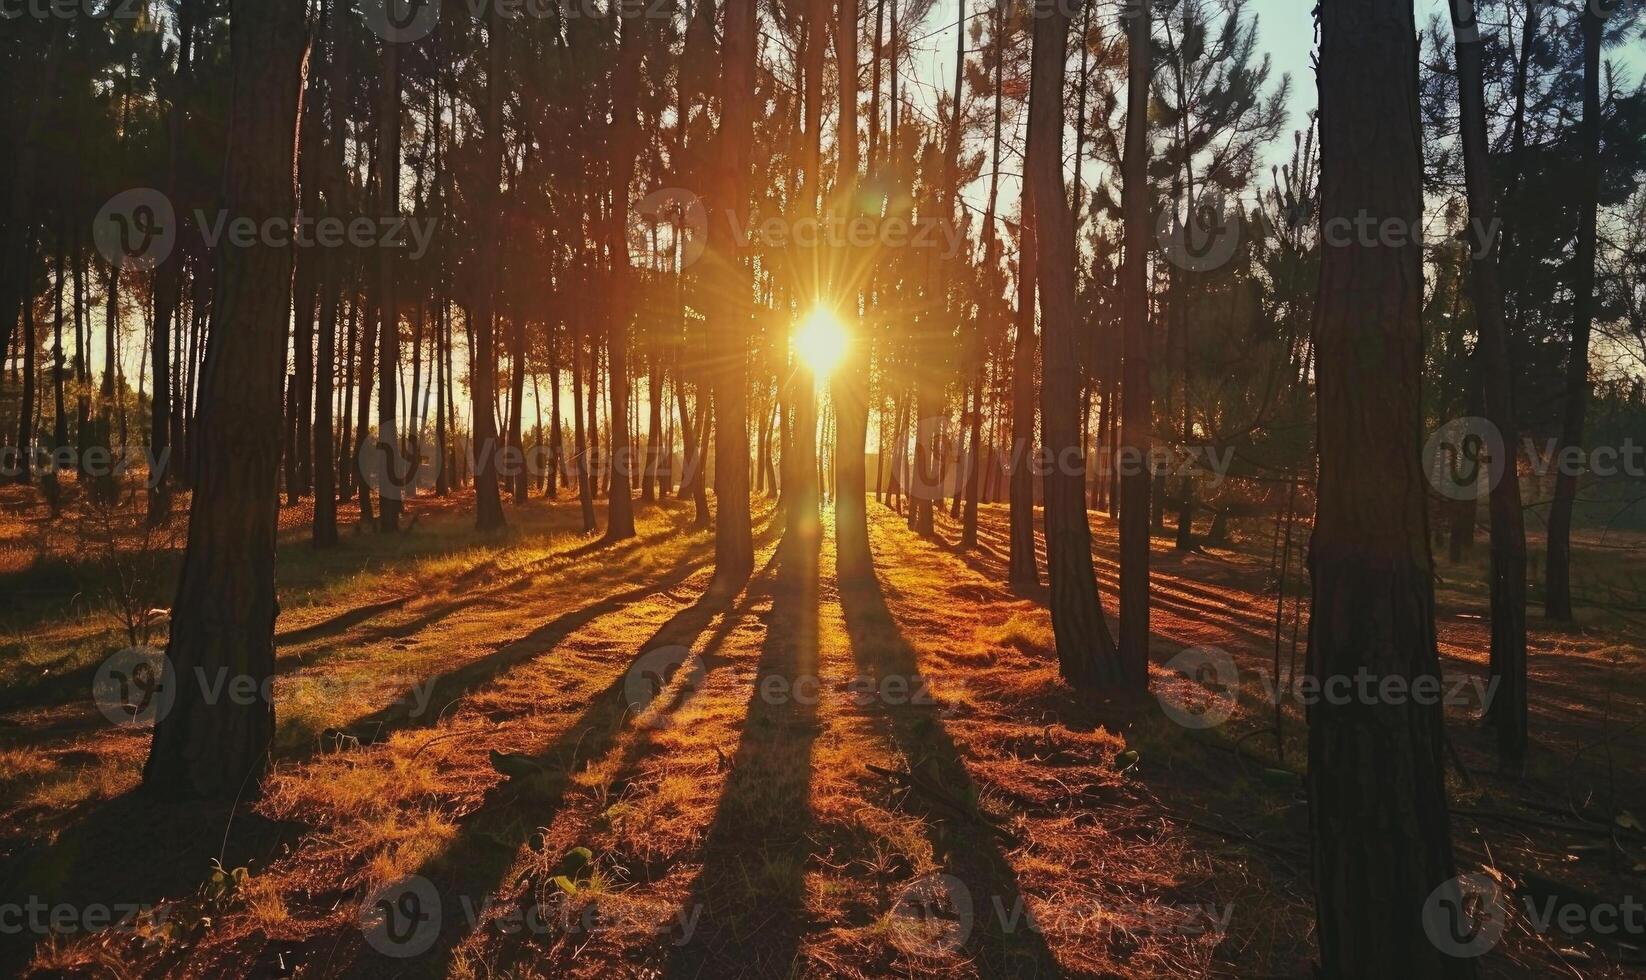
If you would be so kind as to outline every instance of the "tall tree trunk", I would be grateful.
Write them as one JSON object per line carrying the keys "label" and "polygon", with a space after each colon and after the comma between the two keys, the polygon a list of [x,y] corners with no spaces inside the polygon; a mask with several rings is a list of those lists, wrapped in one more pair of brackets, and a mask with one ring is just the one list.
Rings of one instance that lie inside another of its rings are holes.
{"label": "tall tree trunk", "polygon": [[1489,159],[1481,40],[1469,0],[1452,0],[1450,6],[1456,38],[1460,118],[1471,225],[1474,233],[1471,282],[1480,342],[1480,361],[1488,421],[1497,427],[1501,443],[1491,448],[1502,471],[1490,491],[1491,551],[1490,588],[1491,628],[1490,674],[1497,684],[1497,693],[1486,714],[1497,731],[1499,756],[1508,767],[1518,769],[1527,745],[1527,697],[1525,611],[1526,546],[1516,453],[1518,434],[1513,408],[1513,382],[1497,251],[1495,211]]}
{"label": "tall tree trunk", "polygon": [[55,259],[53,380],[54,394],[54,430],[53,449],[60,451],[68,445],[68,423],[65,400],[65,353],[63,343],[63,330],[65,315],[64,294],[67,281],[65,252],[67,236],[64,229],[57,235]]}
{"label": "tall tree trunk", "polygon": [[1149,529],[1151,475],[1145,467],[1151,448],[1150,342],[1147,263],[1150,246],[1148,172],[1148,114],[1152,71],[1150,9],[1147,3],[1127,7],[1128,67],[1128,104],[1123,167],[1124,260],[1121,272],[1122,350],[1119,469],[1119,644],[1128,675],[1136,688],[1147,687],[1150,628],[1150,552]]}
{"label": "tall tree trunk", "polygon": [[[1422,422],[1422,250],[1415,242],[1400,248],[1324,247],[1315,320],[1319,472],[1317,519],[1309,552],[1313,595],[1306,674],[1324,690],[1360,675],[1439,684],[1425,478],[1418,456]],[[1318,937],[1324,977],[1471,977],[1472,961],[1450,957],[1424,934],[1424,903],[1455,873],[1444,782],[1442,708],[1430,699],[1325,698],[1310,706],[1308,781]],[[1421,228],[1423,174],[1418,109],[1418,44],[1411,0],[1325,0],[1320,13],[1321,226],[1362,214]]]}
{"label": "tall tree trunk", "polygon": [[[860,290],[851,288],[843,316],[851,336],[844,356],[830,383],[836,415],[834,451],[836,476],[834,508],[838,574],[848,578],[867,570],[871,559],[868,542],[866,453],[870,394],[869,350],[860,312]],[[859,178],[858,96],[859,0],[839,0],[836,33],[837,70],[840,78],[848,81],[841,86],[836,142],[839,154],[839,184],[835,196],[837,206],[849,216],[855,216]]]}
{"label": "tall tree trunk", "polygon": [[746,412],[746,341],[750,320],[750,283],[735,238],[747,212],[747,181],[750,176],[750,145],[753,140],[753,95],[755,87],[756,6],[754,0],[726,0],[722,62],[722,117],[719,137],[715,217],[711,219],[707,243],[713,270],[723,285],[708,329],[709,357],[714,379],[712,394],[715,409],[716,583],[724,588],[739,585],[752,573],[754,560],[749,490],[749,452]]}
{"label": "tall tree trunk", "polygon": [[[994,325],[1000,297],[991,290],[980,306],[976,348],[973,352],[976,362],[976,383],[979,405],[973,419],[971,435],[973,454],[966,490],[966,500],[962,524],[961,547],[976,548],[979,495],[984,490],[979,485],[979,475],[986,455],[979,451],[983,415],[982,404],[987,386],[987,373],[989,354],[987,339]],[[985,283],[993,284],[998,259],[995,221],[999,182],[1001,145],[1004,49],[1000,47],[1001,12],[998,6],[992,11],[991,32],[996,45],[994,75],[993,141],[990,159],[991,173],[986,210],[983,217]]]}
{"label": "tall tree trunk", "polygon": [[[314,387],[313,480],[314,493],[313,544],[321,549],[334,546],[338,543],[336,476],[338,466],[334,429],[334,402],[336,395],[337,331],[342,284],[340,255],[321,265],[319,339]],[[346,181],[345,161],[346,125],[344,87],[347,81],[348,21],[345,10],[323,5],[322,17],[329,17],[332,44],[326,77],[326,90],[330,119],[325,155],[318,163],[324,169],[325,211],[330,216],[343,216]],[[318,148],[304,146],[304,157]],[[317,125],[306,136],[319,130]]]}
{"label": "tall tree trunk", "polygon": [[610,217],[611,287],[607,300],[610,317],[607,327],[611,422],[610,453],[613,474],[609,486],[606,540],[622,540],[635,536],[631,482],[634,464],[629,418],[630,383],[628,365],[630,321],[633,315],[634,270],[631,265],[626,231],[629,205],[629,187],[640,150],[638,92],[644,18],[638,0],[619,0],[621,32],[613,95],[610,146],[613,213]]}
{"label": "tall tree trunk", "polygon": [[[1603,30],[1610,0],[1594,0],[1584,5],[1581,21],[1584,58],[1582,140],[1583,162],[1580,177],[1572,336],[1566,371],[1563,416],[1558,460],[1581,453],[1588,396],[1589,345],[1594,313],[1595,262],[1600,174],[1599,156],[1601,127],[1600,79]],[[1569,622],[1573,616],[1570,582],[1570,535],[1578,481],[1578,467],[1563,465],[1558,468],[1548,527],[1545,613],[1549,618]]]}
{"label": "tall tree trunk", "polygon": [[649,352],[648,363],[648,414],[645,457],[642,485],[642,501],[652,502],[657,496],[656,487],[661,486],[663,495],[667,493],[667,476],[660,476],[659,462],[662,453],[663,405],[664,394],[660,352],[654,344]]}
{"label": "tall tree trunk", "polygon": [[1068,9],[1056,0],[1038,0],[1034,30],[1030,108],[1025,175],[1034,199],[1037,222],[1038,274],[1043,335],[1042,432],[1046,460],[1044,517],[1051,591],[1050,603],[1061,677],[1076,687],[1117,686],[1123,680],[1120,662],[1098,597],[1085,499],[1084,468],[1072,465],[1080,460],[1079,407],[1075,373],[1078,363],[1076,286],[1072,222],[1062,165],[1063,93],[1069,22]]}
{"label": "tall tree trunk", "polygon": [[497,457],[495,415],[496,358],[493,342],[493,311],[497,281],[497,244],[501,231],[497,182],[503,166],[502,101],[506,85],[502,22],[498,3],[487,7],[487,85],[480,185],[480,287],[476,294],[470,364],[472,403],[471,449],[475,462],[476,526],[479,531],[496,531],[505,525],[496,467]]}
{"label": "tall tree trunk", "polygon": [[526,363],[526,324],[524,318],[516,308],[510,318],[510,360],[512,368],[506,444],[514,450],[514,467],[507,479],[517,505],[524,504],[528,497],[529,469],[525,464],[526,456],[523,443],[523,404],[525,391]]}
{"label": "tall tree trunk", "polygon": [[[381,469],[379,530],[387,534],[399,531],[402,498],[416,479],[415,464],[403,476],[398,465],[402,455],[398,413],[400,336],[395,254],[392,248],[377,248],[379,332],[378,437],[376,448]],[[378,123],[378,178],[379,212],[383,219],[391,221],[400,213],[399,199],[401,138],[399,44],[393,40],[383,42],[383,72]]]}
{"label": "tall tree trunk", "polygon": [[56,101],[56,80],[66,26],[60,19],[50,27],[52,33],[40,86],[30,94],[21,140],[15,149],[10,205],[0,261],[0,330],[4,333],[6,347],[10,347],[16,334],[20,307],[29,300],[31,253],[30,235],[33,229],[34,175],[38,156],[39,134],[45,106]]}
{"label": "tall tree trunk", "polygon": [[[586,437],[584,417],[582,356],[583,300],[574,297],[570,346],[570,357],[572,365],[572,408],[574,423],[574,451],[580,504],[584,533],[591,533],[597,528],[593,501],[594,493],[589,444]],[[589,416],[589,426],[592,431],[593,421],[592,412]]]}
{"label": "tall tree trunk", "polygon": [[[793,462],[787,470],[793,485],[785,488],[786,534],[798,533],[809,540],[819,532],[818,411],[815,377],[808,362],[797,356],[789,375],[790,397],[794,413]],[[816,218],[821,187],[821,148],[822,88],[829,0],[806,0],[804,7],[804,45],[799,55],[802,71],[802,91],[801,178],[797,206],[793,208],[795,220]],[[811,255],[798,265],[796,285],[803,318],[821,300],[829,286],[825,281],[825,258],[821,247],[810,249]]]}
{"label": "tall tree trunk", "polygon": [[1008,582],[1013,585],[1026,586],[1038,585],[1040,579],[1034,532],[1035,366],[1037,339],[1035,326],[1037,238],[1034,202],[1031,188],[1025,183],[1022,189],[1017,280],[1018,303],[1013,361],[1010,478],[1010,540]]}
{"label": "tall tree trunk", "polygon": [[[265,699],[210,698],[198,677],[266,690],[274,669],[274,627],[278,610],[274,577],[284,372],[292,270],[291,249],[257,244],[221,250],[218,295],[222,320],[210,343],[203,372],[195,441],[197,462],[189,528],[167,655],[177,683],[169,710],[159,716],[144,774],[145,787],[168,795],[228,798],[256,791],[274,731],[274,705]],[[229,122],[230,155],[224,178],[224,207],[231,216],[262,221],[292,218],[296,128],[305,44],[303,5],[234,1],[230,25],[230,62],[235,96]]]}
{"label": "tall tree trunk", "polygon": [[[32,480],[36,378],[36,368],[38,343],[34,302],[29,285],[22,287],[22,342],[21,346],[22,382],[21,400],[19,408],[18,439],[16,445],[20,458],[17,480],[23,484]],[[26,284],[32,282],[33,247],[26,247],[24,253],[29,259],[23,268],[9,270],[19,275]]]}
{"label": "tall tree trunk", "polygon": [[558,497],[559,479],[564,463],[564,447],[561,414],[559,349],[552,321],[548,328],[548,350],[549,354],[551,417],[550,448],[550,460],[545,497],[552,500]]}
{"label": "tall tree trunk", "polygon": [[[184,254],[177,254],[162,262],[156,272],[154,291],[155,314],[152,334],[151,365],[154,382],[151,403],[151,464],[159,471],[150,473],[147,505],[149,525],[157,526],[170,512],[171,496],[169,469],[170,441],[172,421],[170,360],[174,313],[179,306]],[[176,70],[172,82],[168,115],[168,153],[166,193],[175,202],[178,192],[182,133],[186,123],[186,100],[189,94],[195,5],[189,0],[181,0],[177,9],[179,39]]]}

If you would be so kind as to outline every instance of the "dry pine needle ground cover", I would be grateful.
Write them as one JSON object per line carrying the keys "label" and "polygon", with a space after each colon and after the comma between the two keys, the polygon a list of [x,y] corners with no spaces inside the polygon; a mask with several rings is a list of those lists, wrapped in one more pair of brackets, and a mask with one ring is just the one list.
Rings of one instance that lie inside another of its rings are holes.
{"label": "dry pine needle ground cover", "polygon": [[[29,543],[50,530],[12,517],[1,576],[38,587],[8,608],[0,723],[0,882],[48,905],[142,907],[135,928],[0,936],[0,966],[29,975],[258,976],[1301,976],[1312,959],[1301,710],[1270,695],[1277,604],[1260,533],[1245,548],[1181,554],[1155,543],[1155,688],[1169,704],[1203,707],[1203,691],[1160,665],[1197,644],[1229,651],[1243,671],[1238,708],[1226,725],[1197,729],[1176,724],[1156,699],[1126,705],[1085,699],[1058,683],[1044,593],[1004,588],[1005,508],[985,506],[978,550],[960,551],[952,524],[922,540],[890,508],[870,503],[874,575],[840,578],[830,528],[817,543],[780,542],[769,511],[758,515],[756,575],[737,593],[709,591],[713,541],[678,500],[641,508],[638,539],[613,545],[577,534],[576,506],[536,502],[511,511],[512,530],[500,540],[473,536],[464,500],[413,502],[417,525],[398,542],[360,533],[330,556],[307,548],[302,509],[284,511],[275,765],[259,797],[221,808],[161,805],[134,792],[148,739],[143,731],[110,727],[87,696],[98,661],[125,641],[72,565]],[[1526,895],[1553,888],[1597,901],[1639,892],[1645,837],[1615,818],[1641,807],[1641,649],[1627,620],[1590,611],[1587,628],[1551,632],[1532,616],[1533,764],[1519,779],[1497,775],[1466,696],[1449,705],[1460,870],[1488,869]],[[1541,934],[1520,916],[1484,964],[1487,976],[1624,976],[1641,952],[1608,937]],[[1478,566],[1442,567],[1440,633],[1448,675],[1482,677],[1486,639]],[[1113,618],[1115,527],[1094,513],[1100,585]],[[1282,676],[1292,667],[1292,633],[1307,626],[1289,602],[1280,606]]]}

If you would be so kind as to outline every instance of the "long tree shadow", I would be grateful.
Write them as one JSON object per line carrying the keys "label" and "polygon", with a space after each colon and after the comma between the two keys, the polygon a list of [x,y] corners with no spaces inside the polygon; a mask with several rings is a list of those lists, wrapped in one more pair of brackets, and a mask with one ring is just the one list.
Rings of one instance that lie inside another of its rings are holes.
{"label": "long tree shadow", "polygon": [[676,946],[664,971],[666,977],[791,976],[805,927],[805,875],[812,848],[808,836],[814,823],[811,801],[812,750],[819,732],[816,698],[797,689],[795,682],[818,675],[818,543],[794,538],[780,546],[772,609],[739,745],[701,852],[702,864],[685,909],[700,918],[691,940]]}
{"label": "long tree shadow", "polygon": [[[138,919],[146,919],[162,901],[191,897],[210,874],[213,860],[227,870],[245,866],[259,871],[310,829],[304,825],[270,820],[253,812],[244,800],[236,804],[158,799],[136,788],[97,806],[47,844],[38,844],[0,862],[0,892],[21,905],[33,902],[47,909],[71,908],[85,915],[64,928],[36,919],[25,920],[20,930],[0,929],[0,976],[16,976],[39,942],[98,930],[113,936],[134,936]],[[108,918],[92,921],[94,910],[108,910]]]}
{"label": "long tree shadow", "polygon": [[[926,795],[909,795],[909,806],[927,808],[926,825],[935,851],[964,895],[919,895],[922,917],[943,919],[940,946],[957,945],[983,977],[1019,978],[1061,976],[1060,969],[1041,932],[1032,925],[1013,869],[1000,849],[1000,832],[975,809],[976,791],[960,751],[945,730],[939,704],[919,694],[908,697],[877,697],[872,713],[876,729],[897,747],[908,769],[927,790]],[[840,600],[857,669],[881,691],[924,691],[917,654],[889,609],[877,575],[855,576],[841,582]],[[944,799],[938,801],[930,791],[939,791]],[[951,908],[932,908],[933,901]]]}
{"label": "long tree shadow", "polygon": [[[50,906],[145,908],[192,895],[211,872],[212,861],[220,859],[224,868],[268,866],[283,845],[292,845],[313,828],[296,822],[271,821],[250,810],[251,792],[234,806],[197,801],[174,802],[152,796],[140,787],[96,805],[68,820],[53,841],[23,845],[17,852],[0,856],[0,881],[17,884],[20,894],[39,897]],[[563,615],[485,657],[425,681],[418,689],[437,694],[423,703],[409,695],[347,726],[350,731],[370,731],[377,739],[396,729],[435,724],[444,708],[513,667],[548,652],[589,622],[651,596],[678,587],[705,566],[703,561],[682,563],[662,578]],[[677,614],[643,649],[690,642],[715,613],[715,603],[700,603]],[[0,968],[23,963],[43,933],[26,929],[19,934],[0,934]],[[313,746],[281,753],[282,761],[300,761],[315,750]],[[604,693],[615,696],[622,723],[622,678]],[[588,722],[612,698],[598,698],[583,719]]]}
{"label": "long tree shadow", "polygon": [[[384,708],[348,723],[347,730],[366,740],[377,740],[394,731],[434,725],[448,707],[511,668],[548,652],[589,623],[656,594],[676,588],[706,567],[706,561],[681,565],[661,579],[590,604],[563,615],[502,646],[491,654],[423,681]],[[666,644],[654,640],[644,650]]]}
{"label": "long tree shadow", "polygon": [[[601,758],[611,751],[636,712],[631,700],[631,667],[590,699],[589,707],[548,746],[517,765],[524,776],[508,779],[492,788],[478,807],[465,818],[452,844],[417,872],[441,897],[442,914],[437,921],[438,932],[426,953],[419,953],[409,972],[422,975],[444,975],[446,964],[464,938],[475,930],[493,925],[485,920],[486,904],[503,886],[507,874],[534,828],[550,826],[566,803],[579,762]],[[722,624],[705,648],[706,661],[753,600],[752,583],[750,593],[710,590],[669,619],[635,652],[635,666],[651,653],[670,648],[691,648],[717,616],[724,616]],[[407,966],[353,942],[353,970]],[[648,588],[650,594],[667,588],[662,585]],[[337,952],[328,952],[328,962],[336,962]]]}

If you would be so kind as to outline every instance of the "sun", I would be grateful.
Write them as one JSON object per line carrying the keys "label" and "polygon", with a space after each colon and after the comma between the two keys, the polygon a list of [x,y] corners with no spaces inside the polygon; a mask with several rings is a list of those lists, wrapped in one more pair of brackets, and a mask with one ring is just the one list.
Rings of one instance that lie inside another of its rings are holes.
{"label": "sun", "polygon": [[850,341],[849,334],[843,322],[831,308],[821,305],[814,308],[802,322],[794,337],[794,345],[798,358],[819,380],[829,376],[843,359]]}

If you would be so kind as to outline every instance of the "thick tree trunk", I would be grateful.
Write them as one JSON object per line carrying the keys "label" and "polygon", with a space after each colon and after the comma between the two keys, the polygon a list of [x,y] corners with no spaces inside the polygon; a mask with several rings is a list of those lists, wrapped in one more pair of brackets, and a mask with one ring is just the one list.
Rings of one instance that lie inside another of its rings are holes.
{"label": "thick tree trunk", "polygon": [[[1383,682],[1396,678],[1403,688],[1439,683],[1425,478],[1417,449],[1422,439],[1422,251],[1416,243],[1399,248],[1324,247],[1316,313],[1319,474],[1317,520],[1310,551],[1313,596],[1306,674],[1324,692],[1368,676],[1378,679],[1371,696],[1324,697],[1309,707],[1309,790],[1318,938],[1324,977],[1471,977],[1472,961],[1447,956],[1425,933],[1424,904],[1455,873],[1443,768],[1443,713],[1437,699],[1380,697]],[[1418,45],[1411,0],[1326,0],[1321,9],[1320,101],[1321,153],[1321,220],[1323,224],[1366,215],[1420,228],[1423,197],[1418,97]]]}
{"label": "thick tree trunk", "polygon": [[1063,92],[1069,23],[1068,10],[1056,0],[1039,0],[1035,24],[1026,177],[1035,202],[1038,272],[1043,338],[1042,425],[1045,459],[1045,531],[1051,592],[1050,603],[1061,677],[1076,687],[1118,686],[1123,678],[1117,651],[1098,598],[1085,497],[1075,370],[1079,362],[1072,222],[1062,169]]}
{"label": "thick tree trunk", "polygon": [[[274,705],[264,698],[210,697],[220,681],[231,691],[248,682],[264,691],[274,671],[274,625],[278,610],[274,579],[283,384],[292,269],[291,249],[255,244],[222,249],[218,290],[220,320],[203,369],[196,433],[197,463],[188,537],[167,653],[175,681],[170,707],[159,719],[143,777],[146,788],[169,795],[226,798],[255,793],[274,730]],[[228,160],[224,180],[224,205],[230,215],[262,221],[292,218],[295,138],[305,40],[303,6],[235,1],[230,17],[230,59],[235,97],[230,113],[229,141],[237,150]]]}
{"label": "thick tree trunk", "polygon": [[1149,5],[1139,4],[1128,7],[1128,104],[1123,186],[1124,256],[1120,285],[1122,313],[1122,383],[1119,430],[1119,645],[1129,678],[1138,689],[1147,687],[1150,632],[1150,512],[1151,476],[1146,465],[1151,446],[1150,340],[1147,263],[1150,246],[1147,119],[1152,72]]}
{"label": "thick tree trunk", "polygon": [[[1581,16],[1584,56],[1582,142],[1583,158],[1579,191],[1579,222],[1575,268],[1572,336],[1566,371],[1562,432],[1557,460],[1581,452],[1588,396],[1589,345],[1594,313],[1595,262],[1600,171],[1599,158],[1601,126],[1600,82],[1602,37],[1608,0],[1591,0]],[[1570,621],[1573,615],[1570,582],[1571,545],[1570,535],[1578,481],[1577,467],[1562,465],[1558,471],[1548,527],[1545,614],[1553,620]]]}

